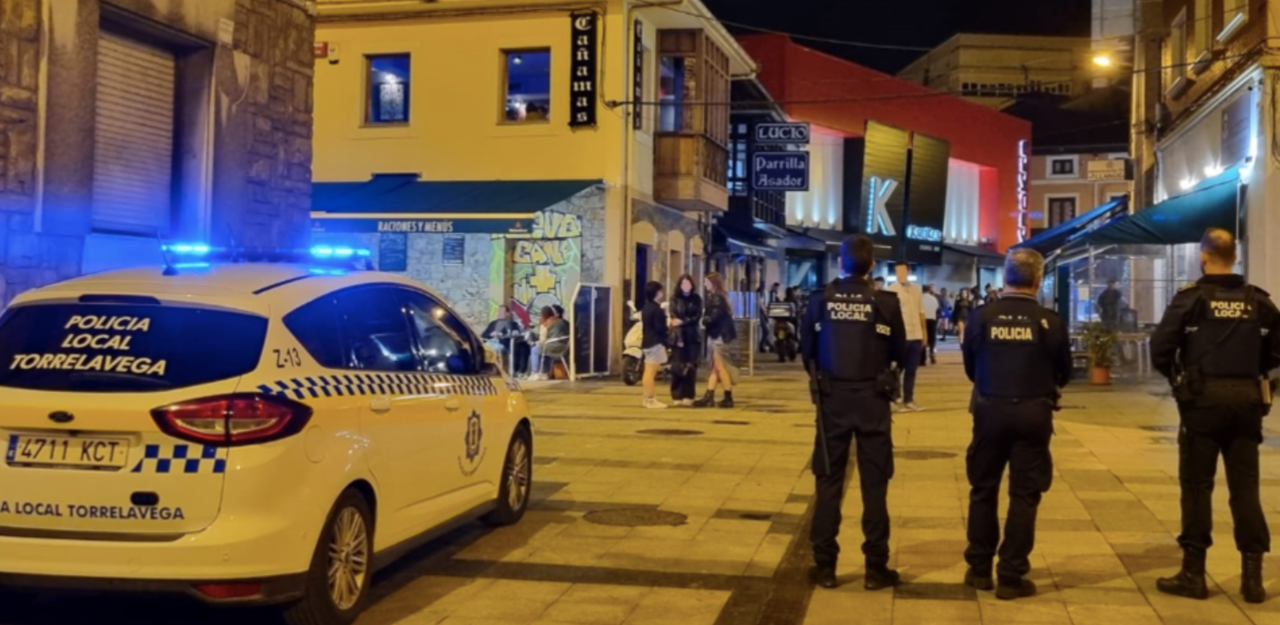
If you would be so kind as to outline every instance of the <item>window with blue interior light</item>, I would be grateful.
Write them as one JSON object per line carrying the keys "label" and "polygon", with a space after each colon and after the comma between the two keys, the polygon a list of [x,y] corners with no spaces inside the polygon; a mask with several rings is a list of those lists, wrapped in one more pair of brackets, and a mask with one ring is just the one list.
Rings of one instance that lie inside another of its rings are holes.
{"label": "window with blue interior light", "polygon": [[687,130],[685,118],[686,82],[686,58],[682,56],[663,56],[660,61],[659,100],[659,132],[681,132]]}
{"label": "window with blue interior light", "polygon": [[405,124],[409,123],[410,89],[410,54],[390,54],[366,57],[368,69],[368,103],[366,119],[367,124]]}
{"label": "window with blue interior light", "polygon": [[550,121],[551,89],[551,50],[504,51],[505,83],[504,108],[503,120],[508,123],[534,123]]}

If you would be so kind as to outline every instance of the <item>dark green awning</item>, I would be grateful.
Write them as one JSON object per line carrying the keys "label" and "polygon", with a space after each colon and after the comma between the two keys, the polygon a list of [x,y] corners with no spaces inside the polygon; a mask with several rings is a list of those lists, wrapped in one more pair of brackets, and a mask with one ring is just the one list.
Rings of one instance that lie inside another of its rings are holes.
{"label": "dark green awning", "polygon": [[502,233],[523,233],[531,227],[535,214],[570,198],[601,182],[597,180],[486,181],[421,181],[415,174],[382,174],[362,183],[313,183],[312,212],[312,230],[320,232]]}
{"label": "dark green awning", "polygon": [[1027,240],[1011,247],[1033,249],[1047,256],[1057,251],[1082,233],[1127,213],[1128,199],[1124,197],[1102,205],[1085,214],[1046,230]]}
{"label": "dark green awning", "polygon": [[1240,237],[1238,213],[1240,176],[1238,168],[1232,168],[1215,177],[1202,182],[1187,193],[1164,201],[1085,235],[1080,239],[1090,245],[1108,245],[1141,244],[1167,245],[1199,242],[1207,228],[1225,228]]}

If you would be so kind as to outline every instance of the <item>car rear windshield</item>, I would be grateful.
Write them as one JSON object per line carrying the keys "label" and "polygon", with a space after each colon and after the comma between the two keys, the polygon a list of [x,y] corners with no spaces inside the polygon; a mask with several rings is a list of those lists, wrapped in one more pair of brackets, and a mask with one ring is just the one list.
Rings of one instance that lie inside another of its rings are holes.
{"label": "car rear windshield", "polygon": [[36,390],[94,392],[145,392],[187,387],[237,377],[255,369],[259,361],[267,329],[267,319],[238,312],[154,304],[59,303],[21,306],[8,310],[0,319],[0,386]]}

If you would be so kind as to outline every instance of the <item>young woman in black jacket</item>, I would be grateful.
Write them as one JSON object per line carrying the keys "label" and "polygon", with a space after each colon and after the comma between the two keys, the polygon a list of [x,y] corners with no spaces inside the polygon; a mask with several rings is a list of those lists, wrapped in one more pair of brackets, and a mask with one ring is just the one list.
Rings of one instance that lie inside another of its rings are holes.
{"label": "young woman in black jacket", "polygon": [[656,399],[656,378],[661,367],[667,363],[667,345],[669,341],[669,324],[667,314],[661,305],[664,298],[664,288],[662,284],[652,280],[645,287],[645,303],[642,312],[642,348],[644,355],[643,390],[644,394],[643,404],[646,408],[659,409],[668,407]]}
{"label": "young woman in black jacket", "polygon": [[695,407],[711,407],[716,405],[715,392],[718,386],[722,386],[724,390],[724,398],[718,405],[722,408],[734,408],[733,392],[734,373],[725,353],[727,346],[737,338],[732,311],[721,275],[712,272],[706,276],[704,283],[706,302],[704,321],[711,350],[712,369],[710,374],[706,393],[703,398],[695,402]]}
{"label": "young woman in black jacket", "polygon": [[686,274],[679,278],[677,290],[670,304],[671,323],[674,330],[674,343],[672,353],[672,377],[671,390],[672,398],[676,405],[691,407],[696,399],[697,371],[701,346],[700,325],[703,313],[703,301],[696,291],[697,286],[692,275]]}

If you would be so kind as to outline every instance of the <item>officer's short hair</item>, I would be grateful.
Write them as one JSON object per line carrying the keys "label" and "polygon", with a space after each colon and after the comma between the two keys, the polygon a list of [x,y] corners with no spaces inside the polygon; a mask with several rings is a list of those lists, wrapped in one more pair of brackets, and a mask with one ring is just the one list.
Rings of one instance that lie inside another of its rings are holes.
{"label": "officer's short hair", "polygon": [[1200,243],[1200,252],[1225,265],[1233,265],[1237,259],[1237,253],[1235,237],[1229,231],[1219,228],[1208,228],[1204,234]]}
{"label": "officer's short hair", "polygon": [[841,246],[841,264],[846,273],[852,276],[859,277],[866,276],[870,271],[874,263],[875,251],[874,242],[868,237],[864,235],[854,235],[845,239]]}
{"label": "officer's short hair", "polygon": [[1027,248],[1020,248],[1009,251],[1006,257],[1004,268],[1006,285],[1022,288],[1028,288],[1035,287],[1043,277],[1044,267],[1044,257],[1037,251]]}

